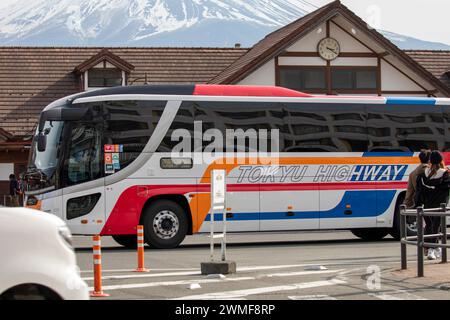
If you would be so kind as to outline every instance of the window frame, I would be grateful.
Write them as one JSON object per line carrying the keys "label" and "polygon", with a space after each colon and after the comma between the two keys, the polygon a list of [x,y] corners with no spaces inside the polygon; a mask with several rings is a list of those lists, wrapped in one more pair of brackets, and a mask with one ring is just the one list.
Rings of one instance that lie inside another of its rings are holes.
{"label": "window frame", "polygon": [[[377,66],[331,66],[331,74],[330,78],[331,84],[331,90],[338,92],[353,93],[370,92],[376,93],[379,86],[377,74]],[[333,86],[333,71],[352,71],[352,79],[351,88],[337,88]],[[375,80],[375,88],[362,87],[364,88],[357,88],[357,71],[369,71],[373,72]]]}
{"label": "window frame", "polygon": [[[105,78],[103,78],[104,81],[103,86],[98,86],[100,87],[94,86],[90,86],[89,83],[90,76],[89,74],[91,70],[103,70],[101,71],[108,70],[116,70],[120,72],[121,74],[121,78],[122,80],[120,85],[118,86],[125,86],[126,84],[126,72],[118,68],[92,68],[90,69],[85,71],[84,76],[84,89],[85,91],[96,90],[104,88],[113,88],[105,85]],[[112,86],[115,87],[119,87],[117,86]]]}
{"label": "window frame", "polygon": [[[325,89],[306,89],[292,88],[291,89],[308,93],[317,94],[378,94],[381,89],[381,80],[379,77],[379,71],[377,66],[370,65],[366,66],[330,66],[324,65],[320,66],[314,65],[276,65],[275,70],[276,68],[276,85],[283,86],[281,79],[281,74],[282,70],[291,69],[303,69],[314,68],[323,69],[325,73]],[[375,74],[376,78],[376,83],[375,88],[367,88],[355,89],[353,85],[353,89],[336,89],[332,87],[332,72],[337,69],[373,70]],[[287,88],[291,88],[289,87],[285,86]]]}
{"label": "window frame", "polygon": [[[282,81],[282,74],[281,74],[283,70],[321,70],[323,71],[324,81],[324,87],[322,88],[305,88],[307,87],[299,88],[293,88],[293,90],[299,90],[311,92],[317,92],[321,93],[327,91],[327,67],[325,66],[311,66],[303,65],[299,66],[289,65],[285,65],[283,66],[278,66],[277,75],[278,73],[278,85],[283,86]],[[301,81],[303,86],[305,81],[303,78]],[[287,87],[285,88],[291,88],[289,87],[285,86]]]}

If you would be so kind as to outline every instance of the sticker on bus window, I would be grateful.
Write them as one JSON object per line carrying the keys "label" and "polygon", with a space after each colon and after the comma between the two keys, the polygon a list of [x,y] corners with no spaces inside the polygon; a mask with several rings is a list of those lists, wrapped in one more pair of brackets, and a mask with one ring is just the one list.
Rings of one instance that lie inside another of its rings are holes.
{"label": "sticker on bus window", "polygon": [[114,145],[112,145],[106,144],[108,145],[104,145],[104,152],[106,153],[110,153],[114,152]]}
{"label": "sticker on bus window", "polygon": [[105,165],[112,165],[113,163],[113,157],[111,153],[105,153],[104,158]]}
{"label": "sticker on bus window", "polygon": [[105,174],[111,174],[115,173],[114,166],[111,164],[105,164]]}
{"label": "sticker on bus window", "polygon": [[120,158],[119,153],[113,153],[112,156],[112,160],[113,168],[116,170],[120,170]]}

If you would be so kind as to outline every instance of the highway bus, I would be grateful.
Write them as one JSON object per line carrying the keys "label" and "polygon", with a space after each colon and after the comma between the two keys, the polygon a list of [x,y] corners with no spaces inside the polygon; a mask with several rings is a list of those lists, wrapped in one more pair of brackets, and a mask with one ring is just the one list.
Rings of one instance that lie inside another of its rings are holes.
{"label": "highway bus", "polygon": [[[449,161],[447,150],[450,144],[450,99],[445,98],[344,96],[315,96],[279,87],[203,85],[149,85],[110,88],[76,94],[53,102],[42,111],[31,148],[27,172],[26,206],[52,213],[66,221],[75,235],[111,235],[120,244],[130,248],[136,244],[136,225],[144,225],[146,244],[156,248],[172,248],[178,246],[187,235],[208,232],[210,225],[210,174],[212,169],[226,169],[227,178],[226,229],[230,232],[247,232],[344,229],[367,241],[381,239],[389,234],[399,238],[399,206],[404,198],[409,173],[418,166],[418,153],[421,149],[440,150]],[[245,134],[238,147],[227,148],[240,137],[227,135],[231,132]],[[222,213],[215,213],[216,228],[221,228]],[[407,229],[414,233],[414,221],[410,222]]]}

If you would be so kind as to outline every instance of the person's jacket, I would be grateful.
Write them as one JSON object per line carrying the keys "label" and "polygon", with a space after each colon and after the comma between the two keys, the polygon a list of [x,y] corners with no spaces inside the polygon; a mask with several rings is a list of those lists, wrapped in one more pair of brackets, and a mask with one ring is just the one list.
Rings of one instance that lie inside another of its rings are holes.
{"label": "person's jacket", "polygon": [[17,180],[10,180],[9,188],[10,190],[10,195],[13,196],[18,195],[19,189],[19,185]]}
{"label": "person's jacket", "polygon": [[450,177],[449,172],[445,169],[440,169],[431,177],[429,177],[431,169],[427,168],[424,173],[423,173],[417,177],[416,191],[415,200],[415,206],[417,207],[422,205],[426,208],[436,208],[440,207],[441,203],[446,203],[448,202],[450,186]]}
{"label": "person's jacket", "polygon": [[424,173],[427,166],[426,164],[420,164],[418,167],[409,174],[408,185],[406,195],[404,200],[404,204],[405,204],[407,208],[414,208],[414,207],[415,201],[414,203],[416,191],[417,179],[418,176]]}

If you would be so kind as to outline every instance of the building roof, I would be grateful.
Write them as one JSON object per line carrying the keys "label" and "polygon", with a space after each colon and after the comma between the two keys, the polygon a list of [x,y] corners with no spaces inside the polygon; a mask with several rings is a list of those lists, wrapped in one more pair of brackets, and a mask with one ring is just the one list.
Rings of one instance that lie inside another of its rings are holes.
{"label": "building roof", "polygon": [[426,69],[442,82],[450,88],[450,50],[443,51],[441,50],[405,50],[406,53]]}
{"label": "building roof", "polygon": [[277,55],[296,40],[310,31],[312,25],[318,25],[329,18],[333,17],[339,3],[335,1],[318,9],[287,25],[271,33],[259,42],[244,55],[210,81],[210,83],[217,83],[230,84],[241,80],[273,57]]}
{"label": "building roof", "polygon": [[117,68],[123,71],[130,72],[134,69],[134,66],[105,48],[97,54],[93,56],[79,65],[75,67],[74,72],[80,74],[88,70],[102,62],[105,61],[109,62]]}
{"label": "building roof", "polygon": [[240,81],[289,47],[305,35],[326,21],[339,15],[345,18],[366,34],[374,41],[385,49],[387,53],[391,54],[416,73],[428,81],[440,91],[447,95],[450,95],[450,88],[395,45],[381,34],[374,29],[370,29],[364,21],[344,5],[338,0],[322,7],[282,28],[270,34],[258,43],[244,55],[209,82],[213,83],[232,84]]}
{"label": "building roof", "polygon": [[[99,54],[105,48],[93,47],[89,48],[71,47],[58,48],[54,47],[0,47],[0,117],[1,127],[8,132],[16,136],[27,136],[32,132],[40,112],[46,105],[60,98],[80,91],[79,79],[74,71],[75,67]],[[148,84],[173,84],[206,83],[238,58],[248,51],[248,49],[222,48],[106,48],[113,54],[119,57],[136,68],[130,72],[129,79],[134,84],[143,84],[147,75]]]}

